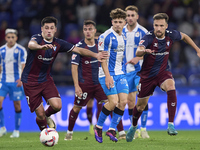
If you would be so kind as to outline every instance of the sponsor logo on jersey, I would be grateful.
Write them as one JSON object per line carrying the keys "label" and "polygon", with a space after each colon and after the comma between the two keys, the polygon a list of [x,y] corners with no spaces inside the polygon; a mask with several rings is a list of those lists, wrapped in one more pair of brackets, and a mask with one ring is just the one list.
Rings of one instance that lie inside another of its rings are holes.
{"label": "sponsor logo on jersey", "polygon": [[74,61],[77,56],[77,54],[73,54],[72,57],[72,61],[73,59]]}
{"label": "sponsor logo on jersey", "polygon": [[39,55],[38,58],[40,60],[47,61],[51,61],[54,57],[49,58],[43,57],[41,56],[43,55]]}
{"label": "sponsor logo on jersey", "polygon": [[154,43],[153,47],[154,45],[154,47],[158,47],[158,43]]}
{"label": "sponsor logo on jersey", "polygon": [[18,53],[19,51],[20,50],[16,49],[15,48],[14,53]]}
{"label": "sponsor logo on jersey", "polygon": [[170,53],[168,52],[165,52],[161,53],[152,53],[152,55],[168,55]]}

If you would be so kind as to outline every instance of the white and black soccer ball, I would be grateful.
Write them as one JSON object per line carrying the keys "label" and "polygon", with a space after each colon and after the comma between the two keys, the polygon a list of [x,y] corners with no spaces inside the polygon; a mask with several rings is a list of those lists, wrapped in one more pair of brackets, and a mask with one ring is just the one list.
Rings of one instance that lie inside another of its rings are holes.
{"label": "white and black soccer ball", "polygon": [[40,142],[44,145],[50,147],[51,147],[58,143],[59,136],[58,133],[55,129],[51,128],[46,128],[42,130],[40,134]]}

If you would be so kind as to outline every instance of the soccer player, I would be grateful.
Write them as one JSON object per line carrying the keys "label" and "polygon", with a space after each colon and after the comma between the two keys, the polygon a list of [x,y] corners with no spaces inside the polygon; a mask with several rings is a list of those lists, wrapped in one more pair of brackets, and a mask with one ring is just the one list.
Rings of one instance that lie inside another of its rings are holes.
{"label": "soccer player", "polygon": [[[99,82],[98,77],[99,62],[96,58],[86,57],[87,56],[82,56],[76,53],[73,53],[71,62],[72,66],[71,67],[75,90],[75,95],[74,105],[70,112],[69,117],[69,121],[68,130],[66,135],[65,140],[72,140],[73,129],[77,118],[80,111],[88,102],[90,99],[90,101],[95,98],[97,101],[97,103],[107,100],[107,97],[104,92]],[[88,49],[94,53],[98,53],[98,43],[97,39],[95,39],[96,28],[96,24],[94,21],[90,20],[85,20],[83,24],[83,33],[85,38],[79,42],[76,46],[79,47]],[[101,107],[98,114],[97,112],[97,117],[101,110]],[[78,96],[78,95],[82,95],[83,96]]]}
{"label": "soccer player", "polygon": [[115,129],[122,117],[124,112],[125,106],[127,102],[128,92],[128,84],[125,75],[123,61],[124,54],[125,48],[126,47],[125,43],[124,35],[122,34],[122,30],[125,24],[126,12],[119,8],[115,8],[117,9],[112,10],[110,14],[110,16],[112,19],[112,27],[104,32],[103,34],[99,36],[99,40],[98,45],[99,51],[108,51],[110,55],[109,59],[105,59],[101,62],[101,66],[99,69],[99,80],[102,87],[104,91],[108,98],[108,102],[104,105],[98,119],[98,121],[94,128],[95,133],[95,137],[98,142],[101,143],[103,142],[102,135],[102,131],[103,125],[108,115],[113,111],[113,116],[108,130],[106,133],[107,137],[108,135],[112,141],[117,142],[118,140],[116,137],[116,133]]}
{"label": "soccer player", "polygon": [[[140,78],[137,74],[138,70],[139,72],[141,68],[141,61],[142,57],[137,57],[135,54],[138,46],[141,39],[147,32],[148,31],[137,22],[137,21],[139,17],[138,12],[138,8],[135,6],[131,5],[131,6],[126,7],[125,12],[126,10],[126,19],[127,23],[123,29],[123,32],[127,39],[126,44],[125,58],[125,62],[131,62],[126,65],[126,78],[128,82],[129,87],[128,104],[128,111],[130,120],[132,123],[132,117],[133,109],[135,105],[136,99],[137,87],[139,83]],[[146,130],[146,125],[148,113],[148,103],[141,116],[141,128],[136,130],[136,132],[134,136],[135,139],[140,137],[145,138],[149,138],[149,136]]]}
{"label": "soccer player", "polygon": [[168,59],[170,50],[172,46],[173,42],[182,40],[186,43],[192,46],[196,51],[198,56],[200,57],[200,50],[197,46],[189,36],[183,33],[176,30],[166,30],[168,27],[168,15],[165,13],[158,13],[153,16],[153,24],[154,30],[147,33],[141,40],[138,47],[136,52],[136,56],[144,56],[143,59],[142,70],[141,68],[140,75],[141,79],[140,80],[138,90],[139,91],[137,103],[133,110],[133,120],[132,124],[127,133],[126,138],[127,142],[131,142],[133,140],[134,134],[137,128],[137,122],[148,102],[150,95],[152,95],[156,86],[159,86],[163,90],[167,92],[167,103],[169,118],[168,123],[168,127],[167,131],[169,135],[176,135],[179,133],[175,130],[173,122],[175,115],[177,102],[177,98],[176,94],[175,83],[172,74],[169,70]]}
{"label": "soccer player", "polygon": [[[57,30],[56,26],[57,24],[57,19],[53,17],[45,17],[41,22],[41,29],[42,33],[40,34],[33,35],[31,39],[28,44],[28,55],[25,67],[22,74],[22,80],[27,101],[31,112],[35,112],[37,116],[36,121],[41,131],[48,126],[52,128],[56,128],[55,124],[50,117],[53,113],[54,114],[61,110],[62,105],[60,96],[52,78],[50,72],[54,61],[56,57],[59,52],[70,52],[72,51],[84,55],[94,57],[100,60],[103,58],[107,58],[107,53],[95,53],[85,49],[77,47],[63,40],[54,37],[55,33]],[[44,110],[42,96],[49,105],[46,111]],[[81,92],[76,96],[81,97]]]}
{"label": "soccer player", "polygon": [[6,134],[7,132],[4,121],[4,114],[2,106],[3,105],[3,101],[8,93],[9,94],[9,98],[13,101],[15,110],[15,119],[14,126],[15,124],[15,129],[10,137],[13,138],[17,138],[20,136],[19,129],[20,128],[22,112],[21,107],[21,101],[24,97],[24,94],[22,84],[20,77],[22,72],[24,68],[27,55],[26,49],[22,46],[17,43],[18,36],[16,35],[18,34],[17,30],[13,29],[6,29],[5,32],[5,36],[6,44],[0,47],[0,71],[1,69],[0,78],[0,127],[1,125],[0,132],[0,137]]}

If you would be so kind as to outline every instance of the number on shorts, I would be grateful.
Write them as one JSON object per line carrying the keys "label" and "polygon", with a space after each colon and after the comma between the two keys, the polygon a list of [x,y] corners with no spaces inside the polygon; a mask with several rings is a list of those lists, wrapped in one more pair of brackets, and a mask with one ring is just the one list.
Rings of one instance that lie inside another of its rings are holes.
{"label": "number on shorts", "polygon": [[82,96],[82,98],[84,101],[87,97],[88,93],[86,92],[84,92]]}

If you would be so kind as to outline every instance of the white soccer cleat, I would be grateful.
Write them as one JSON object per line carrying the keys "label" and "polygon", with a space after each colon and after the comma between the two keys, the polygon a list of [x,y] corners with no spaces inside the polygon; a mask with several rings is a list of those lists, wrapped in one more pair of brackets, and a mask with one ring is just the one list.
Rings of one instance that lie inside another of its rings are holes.
{"label": "white soccer cleat", "polygon": [[141,137],[144,138],[150,138],[150,135],[149,137],[147,130],[146,132],[146,128],[141,128],[141,132],[139,133],[141,133]]}
{"label": "white soccer cleat", "polygon": [[141,134],[139,129],[137,129],[134,135],[134,139],[141,138]]}
{"label": "white soccer cleat", "polygon": [[67,133],[64,140],[72,140],[72,135],[74,134],[70,133]]}
{"label": "white soccer cleat", "polygon": [[6,135],[7,131],[5,127],[1,127],[0,130],[0,137],[3,137],[1,136]]}
{"label": "white soccer cleat", "polygon": [[49,127],[49,128],[53,128],[56,129],[56,125],[54,121],[49,117],[46,117],[47,123]]}
{"label": "white soccer cleat", "polygon": [[10,134],[10,138],[18,138],[20,136],[19,131],[20,130],[14,130],[12,134],[11,136]]}

